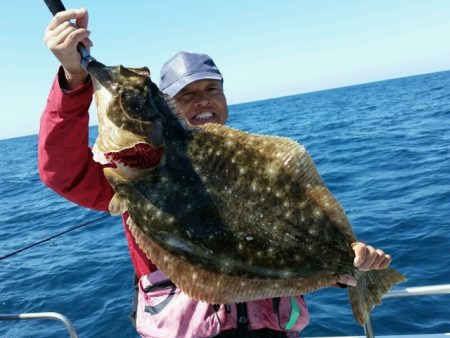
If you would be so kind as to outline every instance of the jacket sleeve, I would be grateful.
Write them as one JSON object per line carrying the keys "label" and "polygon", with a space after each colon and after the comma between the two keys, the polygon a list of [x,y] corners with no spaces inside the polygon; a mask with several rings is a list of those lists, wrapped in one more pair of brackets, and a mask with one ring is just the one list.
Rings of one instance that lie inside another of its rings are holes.
{"label": "jacket sleeve", "polygon": [[109,202],[114,194],[113,190],[103,173],[102,166],[93,160],[92,153],[88,145],[89,117],[88,110],[92,100],[93,86],[90,80],[80,87],[70,92],[65,92],[61,89],[59,79],[62,74],[61,68],[54,81],[48,97],[46,106],[41,117],[38,144],[38,168],[40,177],[43,183],[59,194],[71,201],[82,206],[96,210],[107,211]]}

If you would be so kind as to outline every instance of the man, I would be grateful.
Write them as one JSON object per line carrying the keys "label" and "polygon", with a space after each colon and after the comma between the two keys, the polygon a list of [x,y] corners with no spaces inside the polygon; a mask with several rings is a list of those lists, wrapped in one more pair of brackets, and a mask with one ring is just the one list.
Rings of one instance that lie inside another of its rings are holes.
{"label": "man", "polygon": [[[46,30],[44,40],[48,47],[62,64],[48,97],[47,105],[42,115],[39,137],[39,170],[42,181],[65,198],[82,206],[98,210],[108,211],[108,204],[115,193],[103,174],[102,165],[93,161],[91,151],[88,145],[88,109],[92,100],[93,86],[87,71],[80,65],[80,56],[76,48],[79,42],[89,49],[92,45],[87,28],[88,24],[88,13],[85,9],[61,11],[51,21]],[[228,116],[227,102],[223,90],[223,77],[213,62],[207,55],[182,52],[177,54],[165,64],[161,72],[160,86],[163,93],[173,100],[178,110],[194,125],[209,123],[225,124]],[[354,265],[363,270],[386,268],[390,263],[390,256],[363,243],[356,243],[353,247],[356,255]],[[124,227],[136,276],[140,278],[156,270],[155,266],[151,263],[137,245],[127,226]],[[275,330],[263,329],[254,334],[259,337],[281,337],[285,334]],[[343,284],[355,285],[355,279],[349,276],[343,276],[339,279]],[[233,330],[221,332],[221,337],[237,337],[241,334]],[[156,165],[161,157],[161,151],[155,151],[152,161]],[[306,325],[308,320],[306,312],[303,324]],[[128,216],[124,214],[124,225]]]}

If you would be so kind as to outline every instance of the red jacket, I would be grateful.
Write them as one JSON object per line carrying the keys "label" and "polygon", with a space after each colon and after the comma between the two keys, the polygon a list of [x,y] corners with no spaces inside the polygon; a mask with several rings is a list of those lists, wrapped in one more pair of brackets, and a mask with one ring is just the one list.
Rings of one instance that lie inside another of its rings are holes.
{"label": "red jacket", "polygon": [[[88,110],[92,101],[93,91],[93,86],[90,80],[82,86],[70,92],[65,92],[61,89],[59,79],[63,74],[61,68],[52,85],[40,123],[38,150],[38,167],[40,176],[43,183],[65,198],[81,206],[96,210],[108,211],[109,202],[115,193],[103,173],[103,166],[93,160],[91,149],[88,144],[88,123],[89,119]],[[131,258],[136,274],[140,277],[155,269],[154,265],[148,260],[143,252],[139,249],[126,224],[127,215],[125,212],[123,219],[125,231]],[[159,159],[159,154],[155,154],[155,165]]]}

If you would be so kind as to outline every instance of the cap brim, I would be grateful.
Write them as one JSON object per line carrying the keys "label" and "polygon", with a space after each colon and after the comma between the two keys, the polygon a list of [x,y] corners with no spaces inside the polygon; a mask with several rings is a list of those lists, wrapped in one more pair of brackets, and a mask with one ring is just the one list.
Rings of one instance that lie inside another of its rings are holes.
{"label": "cap brim", "polygon": [[191,75],[184,77],[165,88],[161,90],[164,94],[168,95],[173,98],[178,92],[186,86],[193,82],[200,80],[209,79],[218,80],[222,81],[223,77],[218,73],[206,72],[198,72]]}

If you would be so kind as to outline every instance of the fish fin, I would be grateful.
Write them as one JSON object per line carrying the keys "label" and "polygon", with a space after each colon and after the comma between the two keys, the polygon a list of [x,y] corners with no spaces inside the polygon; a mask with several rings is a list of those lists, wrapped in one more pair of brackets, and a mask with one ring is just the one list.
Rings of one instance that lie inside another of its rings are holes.
{"label": "fish fin", "polygon": [[144,233],[130,216],[127,221],[130,231],[138,245],[148,258],[171,280],[192,299],[203,301],[212,304],[229,304],[246,301],[304,294],[315,291],[321,288],[329,286],[336,282],[336,276],[330,275],[313,277],[301,279],[270,280],[256,279],[252,279],[227,275],[209,271],[206,269],[188,263],[176,255],[171,253],[163,248]]}
{"label": "fish fin", "polygon": [[109,208],[111,215],[117,216],[123,214],[128,209],[127,206],[126,200],[123,195],[119,193],[115,193],[109,204]]}
{"label": "fish fin", "polygon": [[381,298],[391,287],[398,283],[405,281],[406,277],[397,271],[390,267],[382,270],[374,270],[363,272],[357,281],[357,287],[349,287],[349,295],[350,301],[354,315],[359,324],[364,325],[368,318],[369,313],[375,305],[381,304]]}
{"label": "fish fin", "polygon": [[131,229],[135,228],[136,227],[137,227],[136,223],[134,221],[131,217],[130,215],[127,219],[126,223],[129,227]]}
{"label": "fish fin", "polygon": [[165,100],[172,113],[185,130],[196,130],[196,127],[191,124],[184,113],[181,109],[175,102],[174,98],[171,97],[166,94],[164,94]]}
{"label": "fish fin", "polygon": [[[111,200],[109,204],[109,210],[111,214],[116,216],[120,215],[128,209],[125,196],[123,194],[116,192]],[[103,171],[106,177],[110,183],[113,189],[117,191],[118,186],[122,183],[126,182],[126,179],[118,173],[115,169],[111,168],[104,168]]]}
{"label": "fish fin", "polygon": [[[240,163],[245,167],[248,163],[263,160],[269,169],[273,168],[275,172],[279,170],[285,170],[290,171],[294,174],[297,183],[303,185],[307,184],[316,185],[324,185],[323,180],[316,168],[312,159],[303,145],[286,137],[259,135],[253,134],[236,129],[217,124],[206,124],[198,127],[204,132],[195,134],[195,141],[201,145],[196,145],[192,148],[201,148],[205,145],[212,149],[219,151],[223,154],[217,158],[223,161],[227,158],[225,154],[229,156],[235,156],[236,163]],[[270,170],[265,170],[261,174],[271,176],[272,174]],[[215,166],[219,171],[223,165],[217,164]],[[210,162],[209,169],[213,169]]]}

